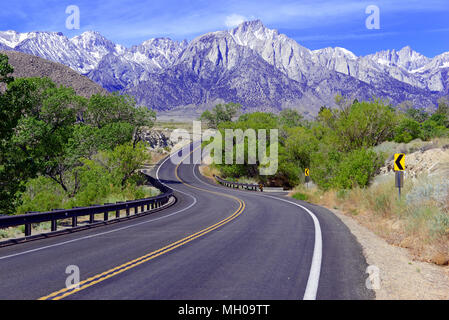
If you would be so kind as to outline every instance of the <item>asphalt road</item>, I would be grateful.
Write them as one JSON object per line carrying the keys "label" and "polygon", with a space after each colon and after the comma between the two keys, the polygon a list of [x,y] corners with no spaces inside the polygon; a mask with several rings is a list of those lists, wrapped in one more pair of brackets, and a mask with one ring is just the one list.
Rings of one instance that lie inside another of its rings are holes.
{"label": "asphalt road", "polygon": [[[367,265],[360,246],[345,225],[326,209],[280,195],[231,189],[215,185],[199,174],[197,164],[182,164],[177,167],[168,159],[158,167],[157,174],[161,181],[176,190],[177,203],[170,208],[137,219],[57,237],[0,248],[0,299],[265,299],[372,299],[375,295],[365,287]],[[81,283],[78,288],[66,288],[67,266],[79,267]]]}

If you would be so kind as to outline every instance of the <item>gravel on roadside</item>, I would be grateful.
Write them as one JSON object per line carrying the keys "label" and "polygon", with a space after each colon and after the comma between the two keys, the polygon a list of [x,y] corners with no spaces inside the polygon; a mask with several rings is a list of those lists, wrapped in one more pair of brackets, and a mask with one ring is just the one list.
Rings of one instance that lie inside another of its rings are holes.
{"label": "gravel on roadside", "polygon": [[375,290],[377,300],[449,300],[449,266],[440,266],[429,263],[413,260],[406,249],[390,245],[386,241],[338,210],[328,208],[344,223],[345,223],[357,239],[361,245],[368,264],[377,267],[379,271],[380,281],[380,287]]}

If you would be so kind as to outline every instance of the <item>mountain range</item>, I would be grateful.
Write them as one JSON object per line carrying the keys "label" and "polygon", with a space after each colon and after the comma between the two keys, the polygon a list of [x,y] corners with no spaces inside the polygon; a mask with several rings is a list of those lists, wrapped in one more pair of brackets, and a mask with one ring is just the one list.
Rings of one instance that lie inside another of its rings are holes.
{"label": "mountain range", "polygon": [[321,105],[334,106],[334,96],[338,93],[357,99],[383,98],[395,105],[407,100],[412,102],[415,107],[434,108],[439,97],[449,94],[449,51],[430,59],[408,47],[398,50],[387,50],[360,57],[343,48],[326,48],[318,50],[309,50],[277,30],[266,28],[260,20],[242,23],[234,29],[208,33],[189,41],[176,41],[166,38],[155,38],[129,48],[114,43],[97,32],[88,31],[70,39],[58,32],[38,32],[20,33],[13,31],[0,32],[0,50],[12,50],[30,54],[63,64],[95,81],[108,91],[121,91],[135,96],[138,103],[162,111],[177,110],[196,110],[207,107],[219,102],[234,102],[242,104],[244,109],[276,111],[290,106],[306,113],[315,114]]}

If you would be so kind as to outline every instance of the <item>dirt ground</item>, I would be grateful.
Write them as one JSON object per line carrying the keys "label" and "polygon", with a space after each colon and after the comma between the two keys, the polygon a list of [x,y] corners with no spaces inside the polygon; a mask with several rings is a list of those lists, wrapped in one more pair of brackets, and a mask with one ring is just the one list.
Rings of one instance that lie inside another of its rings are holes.
{"label": "dirt ground", "polygon": [[357,223],[355,220],[339,211],[334,209],[329,209],[345,223],[357,239],[362,246],[368,264],[373,265],[378,267],[380,272],[380,288],[375,291],[377,300],[449,300],[449,266],[439,266],[434,264],[423,262],[413,260],[407,249],[402,248],[390,245],[384,240],[366,228]]}

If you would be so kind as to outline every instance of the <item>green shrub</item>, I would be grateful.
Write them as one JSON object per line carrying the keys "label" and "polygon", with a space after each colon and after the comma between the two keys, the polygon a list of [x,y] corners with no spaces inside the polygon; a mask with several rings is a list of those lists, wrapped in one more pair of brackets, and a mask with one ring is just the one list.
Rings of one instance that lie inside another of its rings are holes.
{"label": "green shrub", "polygon": [[413,140],[421,136],[421,128],[420,124],[416,121],[412,119],[408,118],[405,118],[401,120],[401,121],[395,129],[395,134],[394,141],[400,143],[408,143]]}
{"label": "green shrub", "polygon": [[431,119],[425,121],[422,125],[422,129],[420,137],[423,140],[427,141],[435,137],[440,137],[444,136],[448,134],[448,130],[442,125],[438,123],[438,122],[431,118]]}
{"label": "green shrub", "polygon": [[299,192],[297,192],[293,194],[292,197],[298,200],[306,201],[308,200],[308,196],[306,194]]}
{"label": "green shrub", "polygon": [[62,208],[67,195],[61,187],[57,183],[46,177],[41,176],[37,178],[29,180],[26,184],[26,191],[21,195],[22,204],[17,209],[17,213],[22,214],[28,211],[50,211],[51,209]]}
{"label": "green shrub", "polygon": [[337,168],[335,176],[332,181],[333,187],[344,189],[350,189],[356,186],[363,187],[367,186],[373,176],[383,163],[382,159],[372,150],[360,149],[359,150],[355,150],[343,156],[343,157]]}
{"label": "green shrub", "polygon": [[440,211],[434,215],[430,223],[430,231],[436,236],[442,236],[449,232],[449,213]]}
{"label": "green shrub", "polygon": [[73,205],[80,206],[88,206],[94,204],[100,204],[101,200],[111,193],[119,193],[120,189],[120,181],[114,178],[112,174],[103,166],[93,160],[84,160],[84,166],[78,170],[79,184],[79,190],[72,200]]}

